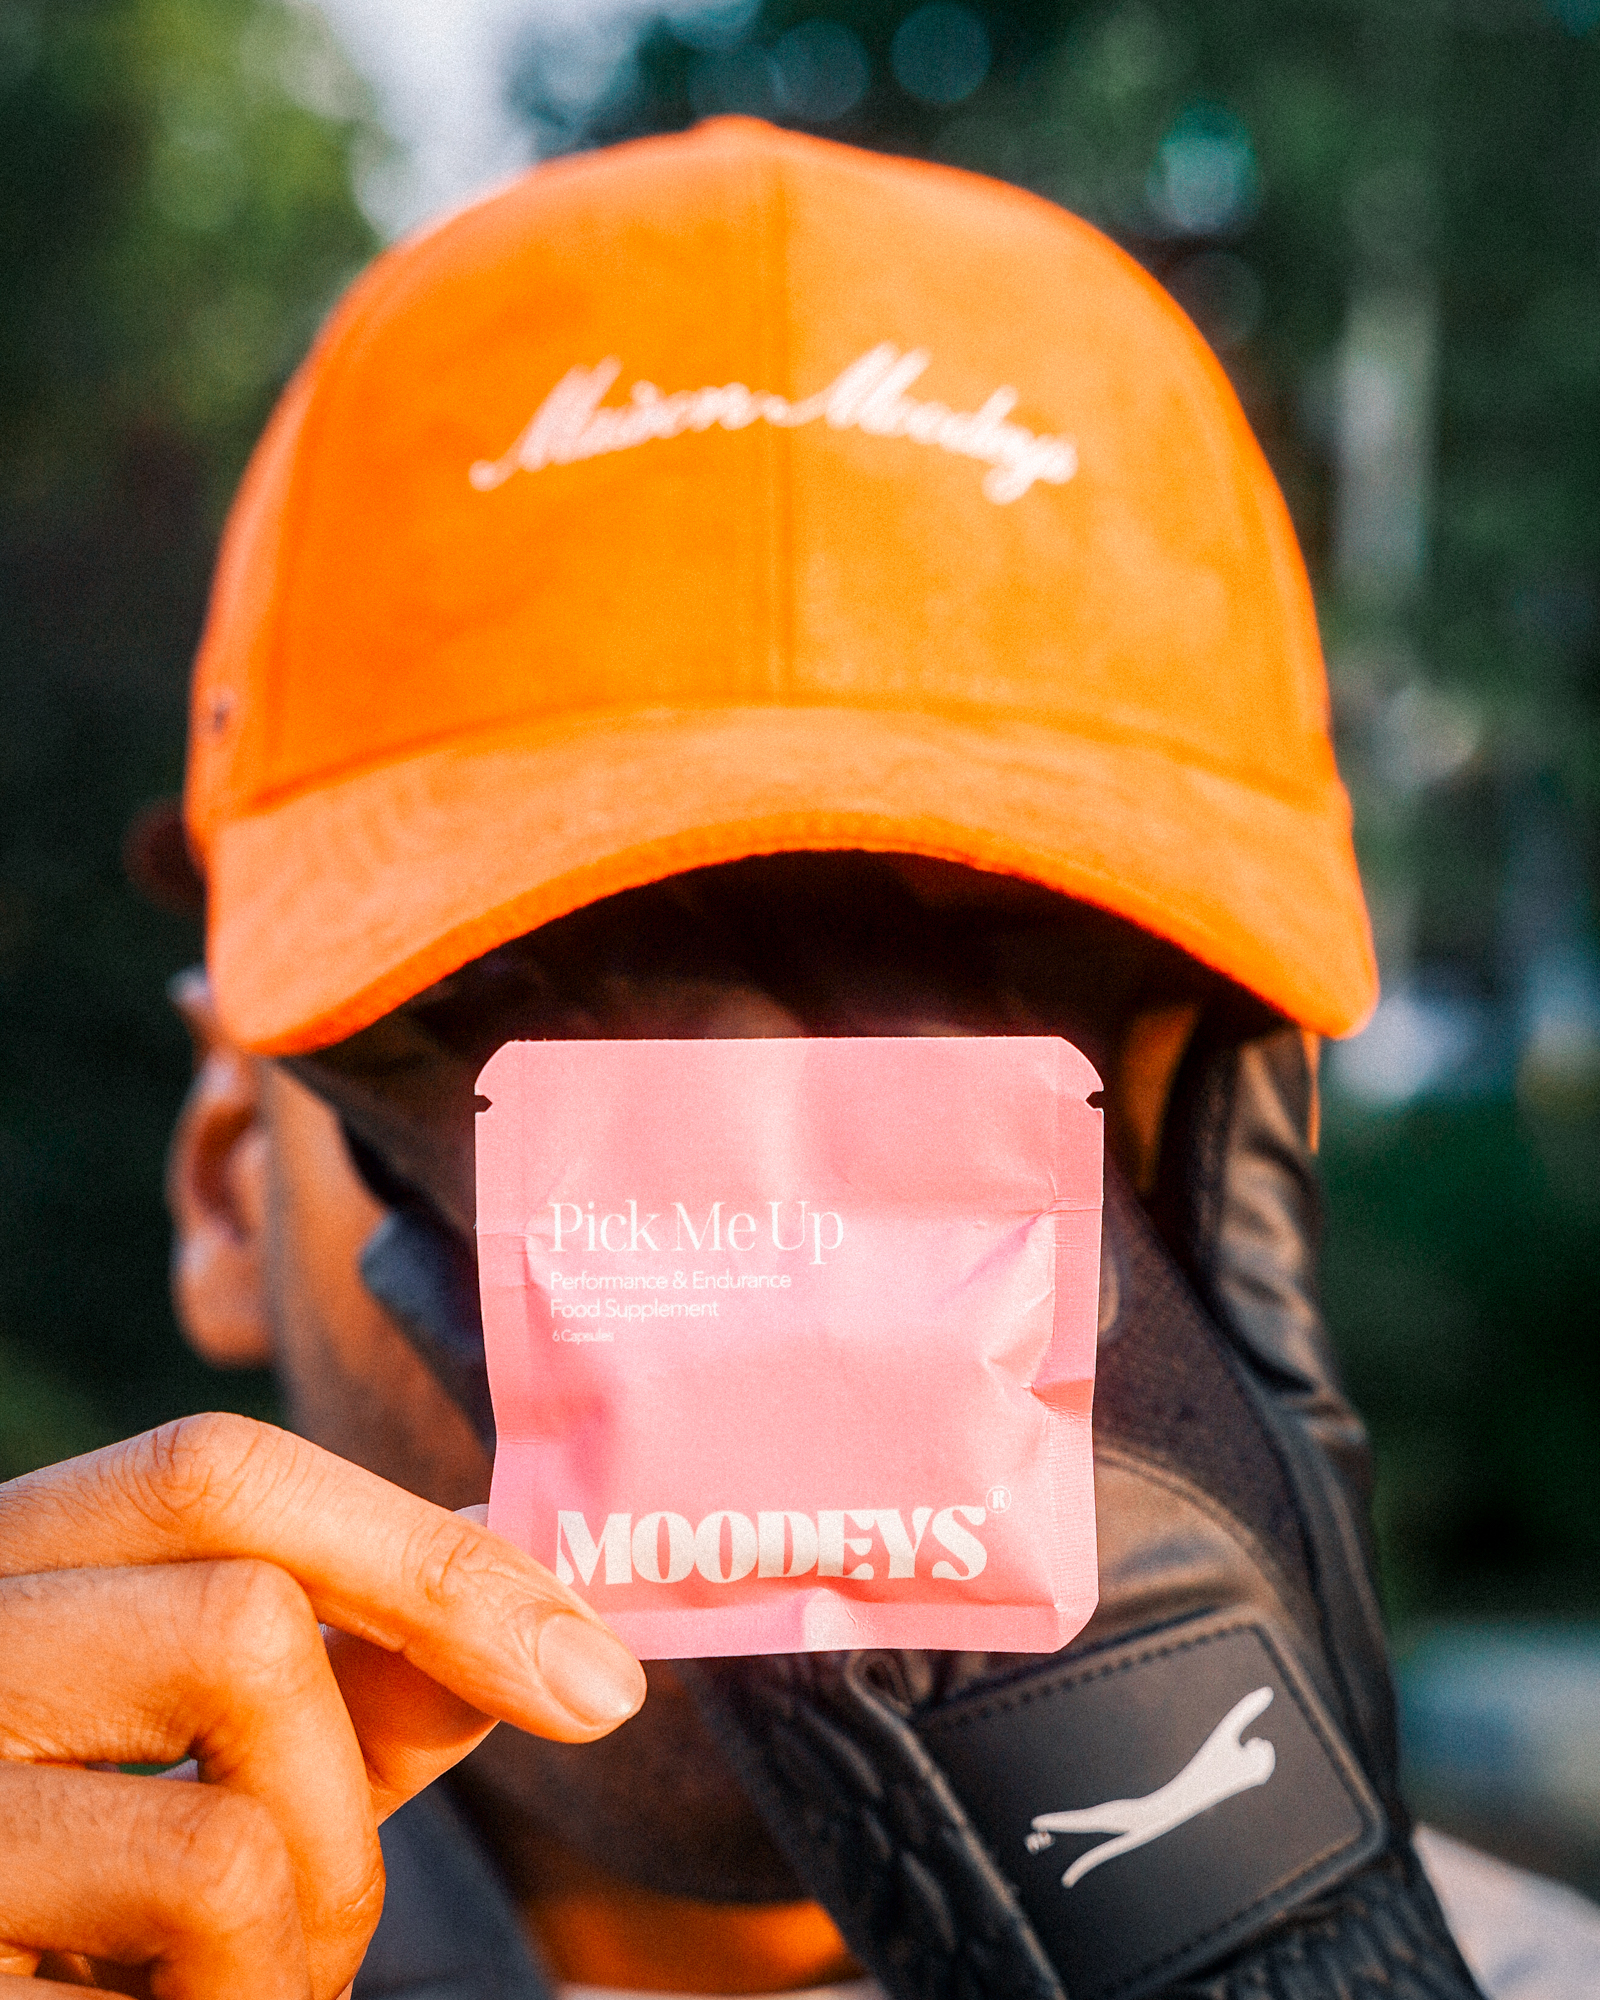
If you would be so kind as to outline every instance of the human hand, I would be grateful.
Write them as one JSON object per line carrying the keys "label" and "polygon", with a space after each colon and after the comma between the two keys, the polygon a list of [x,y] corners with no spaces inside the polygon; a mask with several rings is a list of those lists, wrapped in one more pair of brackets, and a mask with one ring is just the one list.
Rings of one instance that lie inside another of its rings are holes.
{"label": "human hand", "polygon": [[[500,1718],[544,1738],[586,1743],[615,1729],[644,1699],[644,1674],[590,1610],[542,1567],[500,1538],[294,1436],[237,1416],[191,1418],[0,1487],[0,1996],[28,1979],[34,1995],[87,1982],[171,2000],[333,2000],[354,1977],[383,1904],[378,1822],[471,1750]],[[172,1762],[193,1757],[200,1783],[175,1783],[84,1766]]]}

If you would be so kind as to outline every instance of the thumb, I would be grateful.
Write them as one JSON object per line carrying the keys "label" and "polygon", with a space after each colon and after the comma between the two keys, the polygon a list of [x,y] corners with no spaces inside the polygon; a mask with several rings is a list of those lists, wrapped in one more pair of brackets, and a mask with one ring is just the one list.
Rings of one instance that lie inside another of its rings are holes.
{"label": "thumb", "polygon": [[[400,1654],[332,1630],[327,1635],[330,1662],[368,1767],[377,1817],[380,1822],[466,1756],[495,1727],[495,1721],[423,1673]],[[485,1526],[488,1506],[480,1504],[456,1510],[460,1517]]]}

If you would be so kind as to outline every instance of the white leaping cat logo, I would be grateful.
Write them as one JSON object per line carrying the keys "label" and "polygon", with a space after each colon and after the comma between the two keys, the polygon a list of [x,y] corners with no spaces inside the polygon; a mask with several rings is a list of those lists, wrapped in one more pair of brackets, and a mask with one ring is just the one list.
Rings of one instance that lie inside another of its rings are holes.
{"label": "white leaping cat logo", "polygon": [[1055,1833],[1107,1832],[1117,1836],[1085,1852],[1062,1876],[1063,1887],[1071,1888],[1098,1865],[1150,1842],[1224,1800],[1266,1783],[1274,1771],[1276,1758],[1273,1743],[1259,1737],[1240,1742],[1241,1732],[1273,1702],[1273,1690],[1262,1686],[1242,1699],[1227,1713],[1185,1768],[1167,1784],[1141,1798],[1112,1800],[1096,1806],[1035,1816],[1025,1846],[1035,1854],[1050,1846]]}

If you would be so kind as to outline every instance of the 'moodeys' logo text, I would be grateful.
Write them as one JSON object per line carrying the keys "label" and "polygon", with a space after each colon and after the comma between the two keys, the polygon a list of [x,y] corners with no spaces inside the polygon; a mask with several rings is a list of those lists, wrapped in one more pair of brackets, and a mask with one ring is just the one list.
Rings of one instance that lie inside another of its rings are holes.
{"label": "'moodeys' logo text", "polygon": [[754,1213],[730,1209],[725,1216],[723,1200],[714,1201],[698,1223],[682,1201],[674,1203],[670,1218],[662,1211],[649,1211],[641,1217],[637,1199],[629,1199],[623,1208],[607,1213],[593,1203],[550,1201],[552,1255],[569,1250],[627,1255],[643,1252],[686,1251],[747,1252],[769,1243],[779,1253],[808,1252],[811,1263],[820,1264],[845,1241],[845,1227],[839,1212],[812,1209],[806,1201],[765,1203],[769,1221],[759,1223]]}
{"label": "'moodeys' logo text", "polygon": [[914,1578],[927,1534],[947,1554],[931,1562],[930,1576],[941,1581],[969,1583],[986,1568],[988,1551],[971,1529],[985,1524],[988,1511],[984,1506],[951,1505],[937,1510],[923,1505],[910,1510],[909,1527],[900,1509],[823,1509],[814,1514],[786,1510],[758,1511],[754,1517],[733,1510],[715,1509],[696,1525],[675,1511],[653,1511],[636,1520],[630,1513],[609,1513],[596,1536],[582,1511],[557,1511],[555,1572],[561,1582],[591,1584],[600,1570],[606,1585],[682,1583],[695,1571],[709,1583],[732,1584],[749,1577],[789,1581],[811,1576],[858,1581]]}

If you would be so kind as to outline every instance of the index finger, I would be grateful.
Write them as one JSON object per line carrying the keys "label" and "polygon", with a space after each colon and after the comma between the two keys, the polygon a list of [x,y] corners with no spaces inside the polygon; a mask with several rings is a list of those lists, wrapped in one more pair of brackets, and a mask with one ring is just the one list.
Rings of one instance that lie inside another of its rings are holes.
{"label": "index finger", "polygon": [[0,1486],[0,1575],[247,1556],[274,1563],[300,1582],[321,1621],[397,1654],[482,1712],[543,1736],[581,1742],[608,1732],[637,1709],[646,1691],[642,1670],[586,1604],[538,1563],[497,1536],[289,1433],[239,1416],[212,1415],[187,1419]]}

